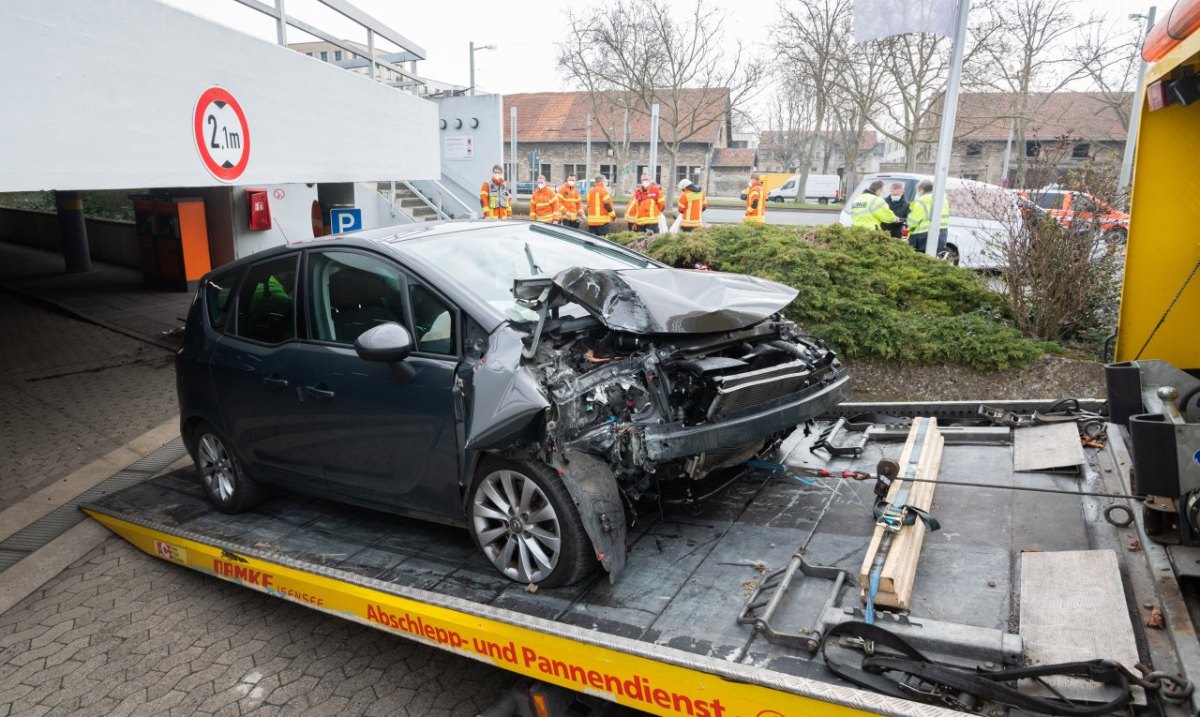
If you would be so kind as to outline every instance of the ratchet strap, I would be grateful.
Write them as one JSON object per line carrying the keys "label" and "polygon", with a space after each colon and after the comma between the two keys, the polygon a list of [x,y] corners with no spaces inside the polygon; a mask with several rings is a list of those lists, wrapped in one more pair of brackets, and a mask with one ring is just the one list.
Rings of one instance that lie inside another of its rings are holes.
{"label": "ratchet strap", "polygon": [[[821,653],[828,669],[836,676],[879,693],[971,712],[978,711],[972,702],[987,701],[1030,712],[1067,717],[1096,717],[1123,709],[1131,700],[1131,684],[1119,664],[1106,660],[1096,660],[993,670],[957,668],[934,663],[900,637],[878,626],[854,621],[839,624],[829,629],[821,641]],[[1118,688],[1117,696],[1105,704],[1083,704],[1025,694],[1003,683],[1059,675],[1081,678]],[[842,663],[832,658],[827,650],[829,643],[846,637],[863,647],[866,654],[859,667]]]}

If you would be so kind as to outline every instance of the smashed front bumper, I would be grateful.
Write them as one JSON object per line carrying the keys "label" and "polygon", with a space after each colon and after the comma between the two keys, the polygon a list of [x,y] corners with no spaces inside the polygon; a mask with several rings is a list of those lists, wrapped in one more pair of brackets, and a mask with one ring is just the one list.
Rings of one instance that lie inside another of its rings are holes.
{"label": "smashed front bumper", "polygon": [[825,413],[849,397],[849,374],[839,373],[834,379],[782,397],[772,402],[761,404],[752,412],[701,425],[685,426],[679,422],[644,426],[644,436],[647,456],[651,461],[662,462],[697,455],[704,452],[730,448],[783,431],[792,429],[810,419]]}

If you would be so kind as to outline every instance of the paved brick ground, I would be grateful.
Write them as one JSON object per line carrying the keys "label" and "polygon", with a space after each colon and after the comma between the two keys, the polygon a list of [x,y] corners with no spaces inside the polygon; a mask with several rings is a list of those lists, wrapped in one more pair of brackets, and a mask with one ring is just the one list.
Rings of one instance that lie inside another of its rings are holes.
{"label": "paved brick ground", "polygon": [[0,510],[165,421],[177,412],[171,351],[35,306],[0,292],[0,428]]}
{"label": "paved brick ground", "polygon": [[338,619],[150,558],[112,537],[44,587],[0,617],[0,715],[38,715],[474,715],[508,685],[509,677],[494,668]]}

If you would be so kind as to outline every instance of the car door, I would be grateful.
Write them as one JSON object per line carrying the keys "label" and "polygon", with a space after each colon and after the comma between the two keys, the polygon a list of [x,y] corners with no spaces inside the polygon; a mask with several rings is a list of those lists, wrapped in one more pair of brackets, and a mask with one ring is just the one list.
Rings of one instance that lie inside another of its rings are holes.
{"label": "car door", "polygon": [[[459,314],[449,303],[390,259],[367,251],[333,249],[309,252],[306,300],[310,332],[305,348],[303,394],[318,407],[314,440],[319,446],[325,480],[331,489],[360,502],[378,501],[409,512],[461,518],[458,478],[458,451],[453,388],[459,353]],[[405,325],[414,339],[414,353],[400,363],[368,362],[357,355],[352,344],[363,331],[388,321]]]}
{"label": "car door", "polygon": [[296,327],[296,305],[300,252],[293,252],[250,265],[238,286],[233,311],[234,320],[215,346],[210,367],[213,388],[227,434],[234,447],[256,477],[275,483],[304,484],[322,476],[319,454],[311,442],[310,429],[311,407],[299,399],[297,371],[301,349]]}

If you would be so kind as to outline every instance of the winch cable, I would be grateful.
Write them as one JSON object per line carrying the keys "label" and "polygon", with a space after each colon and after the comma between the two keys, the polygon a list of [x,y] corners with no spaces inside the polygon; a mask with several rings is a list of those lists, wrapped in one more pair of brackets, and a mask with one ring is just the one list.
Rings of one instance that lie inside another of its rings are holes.
{"label": "winch cable", "polygon": [[1134,361],[1139,360],[1141,356],[1169,314],[1200,268],[1200,258],[1197,262],[1163,313],[1134,358]]}

